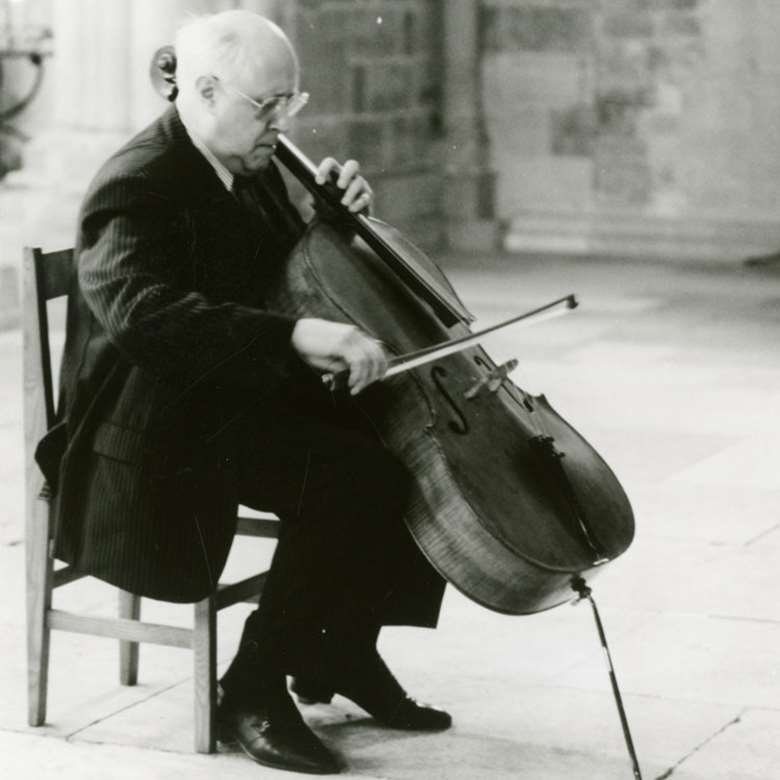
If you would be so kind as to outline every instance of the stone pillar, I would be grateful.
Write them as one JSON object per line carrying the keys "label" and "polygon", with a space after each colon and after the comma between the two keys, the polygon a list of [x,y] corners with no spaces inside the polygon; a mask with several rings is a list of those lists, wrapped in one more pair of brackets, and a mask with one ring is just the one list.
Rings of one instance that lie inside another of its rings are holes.
{"label": "stone pillar", "polygon": [[208,0],[133,0],[131,15],[132,42],[129,54],[130,70],[130,82],[129,99],[131,106],[131,120],[134,128],[139,129],[153,120],[165,108],[165,103],[152,88],[149,76],[149,66],[153,53],[161,46],[173,43],[176,30],[190,16],[222,10],[220,6],[233,7],[234,3],[218,3]]}
{"label": "stone pillar", "polygon": [[495,248],[497,237],[493,200],[495,176],[488,163],[487,135],[482,124],[482,113],[479,70],[480,66],[478,26],[479,0],[448,0],[443,14],[444,36],[444,118],[446,139],[445,156],[445,186],[444,205],[448,242],[454,249],[483,250]]}
{"label": "stone pillar", "polygon": [[147,70],[155,47],[172,40],[174,29],[187,13],[201,13],[238,5],[216,0],[56,0],[51,0],[50,22],[54,34],[53,55],[46,63],[45,83],[36,107],[41,120],[28,129],[33,138],[24,149],[24,168],[7,177],[0,192],[0,211],[4,216],[0,231],[0,264],[19,265],[23,244],[40,245],[46,249],[61,248],[73,244],[78,210],[84,192],[101,163],[136,131],[164,109],[164,102],[153,92]]}
{"label": "stone pillar", "polygon": [[131,108],[128,96],[130,69],[131,5],[121,0],[52,0],[51,18],[54,40],[53,55],[47,66],[48,121],[36,131],[25,149],[24,168],[8,183],[18,190],[15,201],[24,214],[13,226],[17,244],[37,244],[49,249],[72,244],[78,207],[85,188],[101,162],[132,133]]}
{"label": "stone pillar", "polygon": [[56,116],[61,127],[78,130],[95,130],[99,132],[126,132],[130,126],[130,109],[125,91],[129,75],[129,55],[132,32],[130,25],[131,5],[119,0],[58,0],[54,4],[54,23],[56,71],[53,75],[57,83],[57,95]]}

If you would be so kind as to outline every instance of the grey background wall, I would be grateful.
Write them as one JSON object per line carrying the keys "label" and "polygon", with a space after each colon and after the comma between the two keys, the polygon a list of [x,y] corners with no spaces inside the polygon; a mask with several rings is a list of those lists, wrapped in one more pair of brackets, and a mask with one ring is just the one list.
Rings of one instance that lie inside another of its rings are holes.
{"label": "grey background wall", "polygon": [[19,246],[46,231],[62,244],[71,240],[76,208],[86,183],[103,157],[163,108],[149,87],[147,71],[151,51],[172,39],[175,27],[188,14],[244,6],[267,14],[285,26],[302,53],[304,86],[313,95],[294,136],[314,158],[329,154],[360,158],[377,189],[379,213],[425,245],[472,249],[544,250],[658,256],[670,259],[731,260],[780,248],[780,158],[777,141],[780,122],[780,3],[770,0],[228,0],[25,0],[24,14],[53,28],[53,52],[43,90],[22,123],[33,140],[25,147],[25,168],[0,182],[0,264],[15,265]]}

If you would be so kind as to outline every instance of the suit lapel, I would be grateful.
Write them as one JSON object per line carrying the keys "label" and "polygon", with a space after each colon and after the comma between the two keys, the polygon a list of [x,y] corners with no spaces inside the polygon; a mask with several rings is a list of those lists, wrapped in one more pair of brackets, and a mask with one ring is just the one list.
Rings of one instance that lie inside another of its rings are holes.
{"label": "suit lapel", "polygon": [[258,281],[273,272],[287,255],[302,233],[303,223],[294,207],[286,201],[286,193],[280,174],[274,165],[257,176],[250,185],[258,206],[258,211],[249,210],[237,200],[236,196],[227,190],[208,161],[192,142],[175,108],[171,106],[161,118],[161,131],[177,159],[174,169],[180,173],[177,189],[185,209],[189,212],[195,277],[208,286],[212,285],[226,295],[229,278]]}

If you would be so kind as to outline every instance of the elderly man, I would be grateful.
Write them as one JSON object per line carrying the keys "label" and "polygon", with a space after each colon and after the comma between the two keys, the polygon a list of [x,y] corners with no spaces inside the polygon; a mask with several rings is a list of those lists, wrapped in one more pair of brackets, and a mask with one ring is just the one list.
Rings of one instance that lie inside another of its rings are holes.
{"label": "elderly man", "polygon": [[[79,569],[146,597],[185,601],[201,599],[215,588],[232,540],[238,502],[278,513],[282,530],[260,606],[247,620],[237,655],[222,680],[224,695],[218,714],[221,739],[235,738],[257,762],[280,768],[319,773],[339,771],[339,762],[306,725],[286,689],[287,673],[301,701],[329,702],[335,691],[352,699],[381,723],[393,728],[440,729],[450,726],[449,714],[411,699],[384,664],[375,645],[382,624],[436,625],[444,583],[419,553],[401,522],[411,478],[346,402],[336,403],[324,393],[314,370],[347,369],[353,396],[383,375],[387,359],[378,343],[353,326],[310,318],[295,319],[267,310],[263,292],[305,228],[272,161],[275,143],[305,101],[298,89],[299,67],[292,46],[279,27],[248,11],[232,11],[190,21],[177,36],[179,98],[174,106],[110,158],[95,177],[82,207],[61,386],[60,425],[41,446],[41,461],[50,464],[55,440],[62,445],[57,469],[45,469],[55,487],[56,553]],[[366,210],[372,193],[353,160],[341,167],[329,158],[318,167],[320,182],[334,174],[349,211]]]}

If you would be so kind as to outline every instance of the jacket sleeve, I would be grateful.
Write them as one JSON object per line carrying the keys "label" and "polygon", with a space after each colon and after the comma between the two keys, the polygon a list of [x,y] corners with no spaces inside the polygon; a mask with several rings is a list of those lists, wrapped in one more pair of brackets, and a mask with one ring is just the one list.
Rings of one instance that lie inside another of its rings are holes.
{"label": "jacket sleeve", "polygon": [[96,186],[86,200],[82,212],[78,259],[78,282],[85,301],[108,336],[128,361],[162,378],[185,391],[201,383],[246,389],[276,390],[286,375],[284,366],[294,356],[290,341],[295,319],[235,303],[214,303],[199,292],[188,289],[186,269],[187,255],[186,241],[172,228],[178,216],[169,196],[156,190],[142,174],[129,176],[109,178]]}

